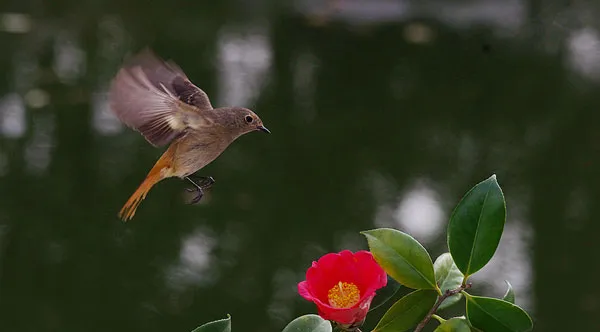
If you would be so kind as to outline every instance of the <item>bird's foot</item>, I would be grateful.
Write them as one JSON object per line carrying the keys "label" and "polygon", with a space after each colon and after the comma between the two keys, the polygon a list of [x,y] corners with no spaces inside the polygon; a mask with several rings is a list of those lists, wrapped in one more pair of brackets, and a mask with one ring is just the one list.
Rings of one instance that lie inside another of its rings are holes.
{"label": "bird's foot", "polygon": [[189,192],[196,192],[196,196],[190,201],[190,204],[196,204],[202,199],[205,190],[209,189],[216,182],[212,176],[206,177],[199,177],[197,181],[192,180],[189,176],[185,178],[193,184],[194,188],[187,188],[186,190]]}
{"label": "bird's foot", "polygon": [[202,181],[199,181],[199,183],[202,187],[204,189],[208,189],[212,187],[215,183],[215,181],[213,177],[211,176],[207,176],[209,177],[204,177],[198,178]]}

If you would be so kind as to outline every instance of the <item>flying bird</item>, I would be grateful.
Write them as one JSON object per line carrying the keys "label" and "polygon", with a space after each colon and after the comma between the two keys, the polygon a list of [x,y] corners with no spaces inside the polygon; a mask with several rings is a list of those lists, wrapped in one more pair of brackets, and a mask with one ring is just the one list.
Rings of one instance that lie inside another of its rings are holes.
{"label": "flying bird", "polygon": [[263,124],[262,120],[252,110],[242,107],[229,107],[213,108],[207,94],[191,82],[181,68],[171,61],[165,61],[149,49],[145,48],[125,62],[112,81],[109,91],[109,100],[110,108],[120,121],[138,132],[152,145],[156,147],[169,146],[146,176],[146,177],[120,211],[118,216],[124,221],[130,220],[134,215],[139,205],[154,185],[164,179],[171,177],[186,179],[194,185],[197,195],[193,202],[199,201],[205,190],[214,183],[213,177],[204,177],[203,184],[193,181],[190,176],[212,162],[235,140],[245,134],[255,131],[270,132]]}

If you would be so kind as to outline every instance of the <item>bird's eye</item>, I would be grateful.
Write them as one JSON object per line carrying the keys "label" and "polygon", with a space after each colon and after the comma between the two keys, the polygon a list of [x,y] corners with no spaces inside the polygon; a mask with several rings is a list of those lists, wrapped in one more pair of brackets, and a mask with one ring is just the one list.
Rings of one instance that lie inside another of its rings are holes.
{"label": "bird's eye", "polygon": [[247,123],[251,123],[253,120],[253,118],[249,115],[248,114],[245,118],[245,120]]}

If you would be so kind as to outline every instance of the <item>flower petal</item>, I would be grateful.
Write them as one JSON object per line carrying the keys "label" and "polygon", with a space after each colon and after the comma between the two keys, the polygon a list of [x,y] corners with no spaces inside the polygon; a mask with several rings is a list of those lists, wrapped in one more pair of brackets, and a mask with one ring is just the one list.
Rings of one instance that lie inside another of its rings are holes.
{"label": "flower petal", "polygon": [[[387,284],[387,275],[374,259],[371,253],[367,251],[360,251],[353,253],[347,249],[337,253],[329,253],[323,256],[317,261],[312,263],[306,274],[306,280],[298,283],[298,292],[304,298],[315,303],[319,313],[323,318],[343,324],[352,324],[363,321],[369,309],[376,290]],[[334,308],[329,303],[328,294],[329,290],[340,282],[352,283],[360,289],[360,300],[351,307],[345,308]]]}
{"label": "flower petal", "polygon": [[307,300],[312,301],[313,299],[314,298],[309,289],[309,285],[307,281],[303,281],[298,284],[298,291],[301,296]]}
{"label": "flower petal", "polygon": [[307,272],[307,281],[310,285],[314,296],[326,303],[328,302],[327,297],[328,291],[340,281],[353,282],[357,279],[360,274],[355,265],[351,251],[346,250],[339,253],[330,253],[323,256],[315,263],[311,267]]}
{"label": "flower petal", "polygon": [[357,268],[362,272],[360,275],[360,282],[364,287],[360,289],[367,294],[371,293],[380,288],[384,287],[387,283],[387,276],[385,272],[381,267],[374,259],[371,253],[366,251],[360,251],[355,254],[355,256],[357,259]]}

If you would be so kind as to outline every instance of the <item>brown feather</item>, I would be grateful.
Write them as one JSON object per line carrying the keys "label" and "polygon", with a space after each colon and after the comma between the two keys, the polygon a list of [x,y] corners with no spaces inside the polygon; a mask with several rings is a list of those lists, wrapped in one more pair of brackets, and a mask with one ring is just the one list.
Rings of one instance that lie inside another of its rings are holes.
{"label": "brown feather", "polygon": [[173,171],[174,148],[168,148],[163,154],[150,171],[147,176],[137,189],[131,196],[119,212],[119,217],[124,221],[132,219],[141,201],[144,200],[147,194],[154,185],[163,179],[171,176]]}
{"label": "brown feather", "polygon": [[112,82],[109,93],[111,109],[123,123],[138,131],[154,146],[164,146],[180,136],[190,126],[196,129],[212,124],[208,117],[211,115],[203,111],[213,110],[209,100],[204,92],[192,84],[180,68],[172,62],[165,62],[158,57],[150,49],[145,49],[138,54],[126,61],[125,65],[121,68]]}
{"label": "brown feather", "polygon": [[180,67],[172,61],[164,61],[149,49],[147,47],[126,62],[126,66],[131,67],[139,66],[153,86],[159,89],[163,86],[167,89],[180,100],[201,110],[209,110],[213,109],[209,98],[205,92],[192,83]]}
{"label": "brown feather", "polygon": [[118,118],[128,126],[140,132],[153,146],[161,146],[167,144],[180,134],[185,127],[177,122],[180,112],[177,98],[164,91],[160,91],[150,83],[139,67],[121,69],[116,76],[111,85],[109,93],[109,100],[111,108]]}

